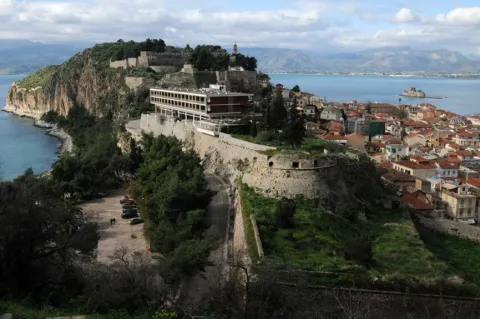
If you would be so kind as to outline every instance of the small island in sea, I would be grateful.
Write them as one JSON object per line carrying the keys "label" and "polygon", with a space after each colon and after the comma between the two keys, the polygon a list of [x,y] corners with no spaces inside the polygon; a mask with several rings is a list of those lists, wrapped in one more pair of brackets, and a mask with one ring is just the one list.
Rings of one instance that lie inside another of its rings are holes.
{"label": "small island in sea", "polygon": [[421,90],[417,90],[415,87],[411,87],[406,90],[403,91],[401,95],[402,96],[416,98],[426,98],[426,94]]}
{"label": "small island in sea", "polygon": [[414,87],[410,87],[402,92],[401,96],[413,98],[427,98],[438,99],[442,99],[442,97],[428,96],[426,96],[425,92],[421,91],[423,90],[418,90]]}

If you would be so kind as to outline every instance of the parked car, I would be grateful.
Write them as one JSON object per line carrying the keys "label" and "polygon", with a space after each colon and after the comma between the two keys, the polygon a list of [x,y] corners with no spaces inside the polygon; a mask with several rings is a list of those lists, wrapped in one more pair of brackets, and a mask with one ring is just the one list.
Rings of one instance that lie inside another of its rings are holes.
{"label": "parked car", "polygon": [[122,205],[122,209],[124,210],[129,209],[137,209],[137,206],[135,205]]}
{"label": "parked car", "polygon": [[135,218],[139,216],[137,209],[124,209],[121,215],[122,219],[128,219]]}
{"label": "parked car", "polygon": [[120,200],[120,204],[134,203],[136,202],[132,199],[128,197],[130,196],[123,196],[125,197]]}

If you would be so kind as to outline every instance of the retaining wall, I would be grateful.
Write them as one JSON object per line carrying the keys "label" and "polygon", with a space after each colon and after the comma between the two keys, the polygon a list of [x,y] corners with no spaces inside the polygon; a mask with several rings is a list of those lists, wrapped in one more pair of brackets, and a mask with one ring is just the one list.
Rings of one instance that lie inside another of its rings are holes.
{"label": "retaining wall", "polygon": [[[266,195],[273,197],[284,197],[291,198],[301,195],[310,198],[315,198],[329,189],[324,180],[324,176],[329,173],[337,165],[336,161],[329,157],[317,159],[301,159],[297,161],[305,161],[305,168],[292,168],[293,158],[279,155],[271,156],[258,152],[275,149],[271,147],[256,144],[234,138],[230,135],[222,133],[217,137],[198,132],[192,122],[180,121],[176,122],[171,119],[166,119],[162,121],[160,115],[150,114],[143,114],[140,123],[140,129],[158,135],[172,135],[184,141],[187,147],[192,147],[204,161],[206,167],[217,174],[232,182],[237,176],[242,176],[242,181],[251,187],[256,188]],[[274,166],[269,165],[273,160]]]}
{"label": "retaining wall", "polygon": [[480,227],[470,225],[457,222],[451,220],[441,219],[433,219],[427,218],[417,214],[415,217],[420,224],[426,227],[439,232],[455,236],[462,238],[467,239],[480,243]]}

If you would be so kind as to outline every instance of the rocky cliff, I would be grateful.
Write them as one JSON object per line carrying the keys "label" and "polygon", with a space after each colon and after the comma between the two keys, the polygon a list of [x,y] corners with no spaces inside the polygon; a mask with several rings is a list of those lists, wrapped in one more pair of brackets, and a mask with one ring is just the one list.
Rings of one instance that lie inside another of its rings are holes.
{"label": "rocky cliff", "polygon": [[111,69],[109,65],[110,58],[122,43],[107,43],[94,46],[74,56],[61,65],[47,67],[31,74],[22,80],[12,84],[11,88],[7,96],[5,111],[20,115],[37,118],[49,110],[53,110],[62,115],[67,115],[70,109],[76,106],[85,108],[91,113],[101,117],[111,112],[115,113],[123,106],[122,99],[124,94],[128,89],[125,85],[124,74],[123,70]]}

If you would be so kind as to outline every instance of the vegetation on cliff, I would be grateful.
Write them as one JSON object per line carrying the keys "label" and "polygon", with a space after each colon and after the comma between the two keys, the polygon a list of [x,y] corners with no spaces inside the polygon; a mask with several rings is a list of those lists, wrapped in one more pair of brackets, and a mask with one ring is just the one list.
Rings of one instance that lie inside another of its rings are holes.
{"label": "vegetation on cliff", "polygon": [[141,204],[141,214],[145,222],[145,230],[152,250],[161,253],[166,259],[163,267],[168,269],[168,277],[179,280],[183,275],[191,276],[209,264],[207,260],[214,238],[204,232],[208,226],[205,222],[205,210],[211,198],[211,193],[208,189],[200,159],[193,150],[182,152],[182,143],[174,137],[144,135],[143,142],[143,162],[136,173],[136,178],[132,186],[132,192]]}
{"label": "vegetation on cliff", "polygon": [[27,89],[27,90],[38,87],[43,87],[49,80],[59,67],[58,65],[53,65],[46,67],[35,72],[29,75],[23,79],[17,82],[18,87]]}

